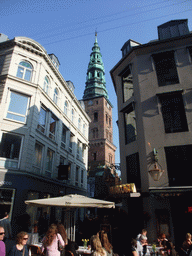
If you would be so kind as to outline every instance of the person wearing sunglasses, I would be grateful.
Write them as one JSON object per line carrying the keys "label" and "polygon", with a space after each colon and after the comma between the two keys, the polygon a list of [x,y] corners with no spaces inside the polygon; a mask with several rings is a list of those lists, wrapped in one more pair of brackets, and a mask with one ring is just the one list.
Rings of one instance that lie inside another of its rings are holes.
{"label": "person wearing sunglasses", "polygon": [[4,228],[1,226],[0,227],[0,254],[1,256],[5,256],[6,254],[5,243],[3,241],[5,234]]}
{"label": "person wearing sunglasses", "polygon": [[29,254],[27,246],[26,246],[28,238],[28,233],[23,231],[21,231],[21,232],[17,234],[16,239],[16,245],[13,246],[11,251],[10,252],[9,256],[29,256]]}

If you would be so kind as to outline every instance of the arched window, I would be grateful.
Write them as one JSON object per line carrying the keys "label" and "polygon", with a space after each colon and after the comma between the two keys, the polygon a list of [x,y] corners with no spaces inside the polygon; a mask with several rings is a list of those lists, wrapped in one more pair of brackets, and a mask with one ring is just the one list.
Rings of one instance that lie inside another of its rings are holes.
{"label": "arched window", "polygon": [[83,135],[85,135],[86,131],[86,124],[83,124]]}
{"label": "arched window", "polygon": [[95,112],[94,115],[94,122],[98,122],[98,112]]}
{"label": "arched window", "polygon": [[81,130],[81,118],[79,118],[78,121],[78,129]]}
{"label": "arched window", "polygon": [[58,97],[59,93],[57,88],[54,89],[53,101],[57,104],[58,104]]}
{"label": "arched window", "polygon": [[106,123],[108,123],[108,115],[106,113]]}
{"label": "arched window", "polygon": [[96,138],[98,138],[98,128],[94,128],[92,131],[93,135],[93,139]]}
{"label": "arched window", "polygon": [[71,114],[71,121],[74,122],[75,118],[75,111],[72,107]]}
{"label": "arched window", "polygon": [[29,62],[23,61],[21,62],[20,62],[18,67],[17,74],[16,76],[20,78],[24,79],[28,81],[31,81],[32,73],[33,69],[32,65]]}
{"label": "arched window", "polygon": [[49,79],[46,75],[45,77],[43,86],[43,90],[48,94],[50,82],[49,83]]}
{"label": "arched window", "polygon": [[67,116],[68,112],[68,101],[66,99],[64,106],[64,112]]}
{"label": "arched window", "polygon": [[111,118],[109,118],[109,127],[111,127]]}

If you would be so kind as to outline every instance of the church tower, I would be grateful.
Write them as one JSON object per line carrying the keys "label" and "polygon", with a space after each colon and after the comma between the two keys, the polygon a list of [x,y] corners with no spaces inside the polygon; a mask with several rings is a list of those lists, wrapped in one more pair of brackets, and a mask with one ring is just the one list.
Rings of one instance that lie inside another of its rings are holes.
{"label": "church tower", "polygon": [[116,148],[113,142],[112,112],[113,107],[109,100],[108,93],[106,87],[104,66],[102,60],[102,56],[100,52],[100,48],[97,41],[97,32],[95,35],[95,42],[91,52],[90,59],[87,72],[86,84],[84,92],[83,99],[85,105],[85,109],[87,113],[91,119],[89,130],[89,140],[90,146],[88,154],[88,160],[89,170],[93,171],[99,166],[109,166],[113,163],[115,163],[115,154]]}

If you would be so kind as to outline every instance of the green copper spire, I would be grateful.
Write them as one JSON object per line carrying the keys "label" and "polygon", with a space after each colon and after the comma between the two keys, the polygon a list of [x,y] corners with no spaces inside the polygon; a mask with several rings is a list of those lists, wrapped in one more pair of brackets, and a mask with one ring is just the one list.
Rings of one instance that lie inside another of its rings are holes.
{"label": "green copper spire", "polygon": [[94,45],[92,49],[92,52],[90,56],[90,59],[87,72],[86,85],[83,98],[84,100],[87,99],[96,97],[100,96],[104,96],[107,100],[108,98],[108,93],[106,87],[105,77],[105,73],[104,66],[102,60],[102,56],[100,52],[100,47],[98,46],[97,37],[97,33],[95,33],[95,41]]}

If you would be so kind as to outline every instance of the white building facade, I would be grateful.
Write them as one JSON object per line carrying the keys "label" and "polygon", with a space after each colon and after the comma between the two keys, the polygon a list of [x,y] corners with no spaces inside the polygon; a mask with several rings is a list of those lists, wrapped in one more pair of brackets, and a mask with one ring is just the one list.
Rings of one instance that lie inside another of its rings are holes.
{"label": "white building facade", "polygon": [[[0,43],[0,183],[1,201],[0,203],[1,211],[10,211],[13,218],[27,211],[31,217],[32,221],[39,217],[38,209],[35,213],[25,204],[23,200],[57,196],[71,193],[86,194],[87,184],[88,135],[89,124],[90,120],[84,109],[82,104],[78,101],[74,94],[74,87],[71,81],[66,82],[59,71],[59,62],[56,56],[53,54],[48,55],[45,49],[38,43],[30,38],[22,37],[16,37],[12,40],[7,40]],[[58,165],[68,165],[68,180],[58,180]],[[62,219],[61,212],[58,211],[53,215],[58,214],[57,218]],[[47,214],[53,214],[47,209]]]}

